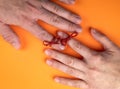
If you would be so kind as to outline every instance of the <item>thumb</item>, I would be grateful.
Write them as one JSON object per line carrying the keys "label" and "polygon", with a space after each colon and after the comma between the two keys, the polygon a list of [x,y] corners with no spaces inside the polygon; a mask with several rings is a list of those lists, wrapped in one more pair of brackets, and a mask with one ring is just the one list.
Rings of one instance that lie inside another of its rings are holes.
{"label": "thumb", "polygon": [[91,33],[94,38],[99,42],[102,44],[105,49],[112,49],[112,50],[116,48],[117,46],[104,34],[100,32],[93,28],[91,28]]}

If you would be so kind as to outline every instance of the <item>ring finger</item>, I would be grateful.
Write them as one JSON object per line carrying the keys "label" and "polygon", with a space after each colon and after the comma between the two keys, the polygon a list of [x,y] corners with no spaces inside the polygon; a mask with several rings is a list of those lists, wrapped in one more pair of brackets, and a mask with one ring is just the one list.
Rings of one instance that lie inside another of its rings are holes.
{"label": "ring finger", "polygon": [[64,54],[54,50],[48,49],[49,50],[45,50],[45,53],[49,56],[57,60],[58,61],[59,61],[64,64],[76,69],[80,70],[81,71],[86,71],[87,69],[87,67],[85,66],[87,66],[82,60],[66,54]]}

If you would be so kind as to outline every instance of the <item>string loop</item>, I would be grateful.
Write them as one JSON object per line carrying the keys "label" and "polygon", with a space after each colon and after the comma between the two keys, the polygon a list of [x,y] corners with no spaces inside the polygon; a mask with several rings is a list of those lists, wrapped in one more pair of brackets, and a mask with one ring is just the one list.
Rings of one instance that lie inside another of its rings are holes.
{"label": "string loop", "polygon": [[56,37],[52,37],[54,38],[50,41],[43,41],[43,44],[46,46],[50,46],[54,44],[61,44],[65,46],[66,46],[68,41],[72,38],[77,36],[79,34],[76,32],[71,33],[73,34],[67,35],[69,36],[63,39],[59,36],[57,35]]}

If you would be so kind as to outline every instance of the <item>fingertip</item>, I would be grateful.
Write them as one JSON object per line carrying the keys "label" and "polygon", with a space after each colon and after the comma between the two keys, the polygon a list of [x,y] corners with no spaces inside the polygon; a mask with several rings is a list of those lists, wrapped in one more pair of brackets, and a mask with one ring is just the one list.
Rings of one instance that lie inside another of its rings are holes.
{"label": "fingertip", "polygon": [[90,28],[92,36],[96,39],[100,39],[100,37],[106,36],[104,34],[94,28]]}
{"label": "fingertip", "polygon": [[73,38],[69,40],[68,43],[69,45],[73,45],[71,44],[75,43],[75,38],[74,40]]}
{"label": "fingertip", "polygon": [[60,36],[62,38],[67,38],[68,36],[68,34],[62,31],[58,31],[57,33],[59,37]]}
{"label": "fingertip", "polygon": [[77,15],[73,15],[74,19],[73,17],[73,21],[77,24],[80,24],[82,22],[81,17]]}
{"label": "fingertip", "polygon": [[77,26],[76,31],[77,32],[79,33],[82,32],[82,28],[79,26]]}
{"label": "fingertip", "polygon": [[61,51],[65,49],[65,46],[60,44],[53,44],[52,47],[53,48],[57,50]]}
{"label": "fingertip", "polygon": [[52,50],[51,49],[47,49],[44,51],[46,55],[50,56],[52,52]]}
{"label": "fingertip", "polygon": [[89,30],[90,28],[91,32],[93,35],[97,33],[97,30],[94,28],[90,27]]}
{"label": "fingertip", "polygon": [[21,47],[21,45],[19,41],[12,43],[12,45],[15,49],[19,50]]}
{"label": "fingertip", "polygon": [[52,63],[51,59],[47,59],[46,62],[46,64],[51,65],[52,65],[53,61]]}
{"label": "fingertip", "polygon": [[55,82],[59,83],[60,82],[60,78],[59,77],[55,77],[54,80]]}

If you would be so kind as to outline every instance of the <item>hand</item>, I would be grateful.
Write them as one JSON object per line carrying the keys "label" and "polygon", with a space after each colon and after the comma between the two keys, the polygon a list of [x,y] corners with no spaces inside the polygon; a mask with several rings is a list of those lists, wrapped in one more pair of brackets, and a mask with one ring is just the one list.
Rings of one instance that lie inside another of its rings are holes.
{"label": "hand", "polygon": [[[81,43],[77,40],[73,39],[69,40],[68,45],[74,50],[78,53],[83,56],[83,58],[82,60],[78,58],[65,54],[62,53],[55,50],[49,49],[45,50],[45,53],[52,58],[47,60],[47,64],[53,67],[70,75],[78,79],[72,79],[61,77],[57,77],[56,76],[55,81],[62,84],[79,88],[86,89],[120,89],[120,48],[116,45],[104,35],[98,31],[94,29],[91,29],[91,33],[94,38],[103,45],[104,49],[104,51],[100,52],[95,51],[87,47]],[[65,36],[66,34],[62,32],[62,35]]]}
{"label": "hand", "polygon": [[[80,26],[77,24],[79,24],[81,19],[80,18],[79,16],[74,14],[75,13],[70,12],[63,8],[53,2],[49,0],[0,0],[0,34],[5,40],[11,44],[17,49],[21,48],[20,47],[20,42],[18,37],[14,31],[13,32],[9,26],[10,25],[15,25],[19,26],[23,28],[31,33],[39,39],[43,41],[43,40],[52,41],[50,40],[54,37],[51,34],[46,31],[41,27],[37,24],[37,20],[40,19],[40,20],[45,22],[49,24],[64,30],[71,32],[75,31],[80,32],[81,30]],[[74,0],[59,0],[61,1],[68,4],[72,4],[76,1]]]}

